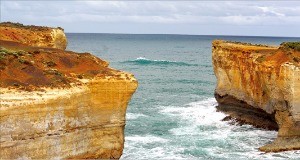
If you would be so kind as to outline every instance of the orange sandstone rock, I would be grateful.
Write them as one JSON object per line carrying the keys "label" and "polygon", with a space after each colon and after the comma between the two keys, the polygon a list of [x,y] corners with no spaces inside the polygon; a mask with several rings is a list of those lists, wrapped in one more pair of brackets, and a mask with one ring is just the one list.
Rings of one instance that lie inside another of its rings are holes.
{"label": "orange sandstone rock", "polygon": [[[0,155],[1,159],[52,159],[85,158],[118,159],[122,154],[124,143],[124,130],[126,109],[132,95],[136,90],[138,83],[132,74],[110,68],[108,62],[102,60],[88,53],[78,53],[57,49],[43,41],[43,45],[54,48],[37,47],[35,42],[32,47],[28,45],[27,41],[22,44],[18,42],[0,40],[0,138]],[[44,32],[48,33],[48,29]]]}
{"label": "orange sandstone rock", "polygon": [[214,67],[214,71],[217,78],[217,84],[215,92],[215,96],[218,102],[218,109],[227,113],[233,118],[237,119],[244,123],[252,124],[256,126],[271,129],[278,129],[278,138],[274,143],[261,147],[260,150],[268,152],[273,152],[287,150],[300,149],[300,66],[299,62],[300,58],[300,51],[283,47],[256,45],[230,42],[219,40],[213,41],[213,54],[212,58]]}
{"label": "orange sandstone rock", "polygon": [[54,48],[62,49],[62,50],[66,49],[67,43],[67,39],[66,37],[63,29],[59,27],[58,28],[54,28],[37,26],[27,26],[17,23],[6,22],[2,22],[1,24],[0,22],[0,40],[10,41],[17,42],[31,46],[41,47]]}

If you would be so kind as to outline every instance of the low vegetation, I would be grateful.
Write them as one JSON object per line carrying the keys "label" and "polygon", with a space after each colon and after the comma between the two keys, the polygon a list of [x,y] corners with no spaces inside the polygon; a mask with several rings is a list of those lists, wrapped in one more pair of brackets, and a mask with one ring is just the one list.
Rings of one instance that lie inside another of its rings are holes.
{"label": "low vegetation", "polygon": [[257,62],[262,63],[264,60],[265,62],[266,56],[264,55],[259,57],[256,59]]}
{"label": "low vegetation", "polygon": [[[44,31],[49,29],[49,27],[40,26],[28,25],[24,25],[20,23],[6,22],[1,22],[0,25],[2,27],[10,27],[19,28],[32,30],[37,31]],[[58,29],[63,30],[61,27],[57,27]]]}
{"label": "low vegetation", "polygon": [[233,41],[227,41],[225,42],[232,43],[242,45],[255,46],[266,47],[270,47],[270,46],[262,44],[256,44],[243,42]]}
{"label": "low vegetation", "polygon": [[3,47],[1,47],[0,50],[0,60],[4,59],[6,55],[7,56],[12,55],[17,58],[19,58],[19,57],[24,55],[25,53],[26,55],[26,52],[21,50],[19,51],[12,51],[7,49]]}
{"label": "low vegetation", "polygon": [[300,51],[300,42],[284,42],[280,44],[280,47],[283,49],[292,49],[298,51]]}

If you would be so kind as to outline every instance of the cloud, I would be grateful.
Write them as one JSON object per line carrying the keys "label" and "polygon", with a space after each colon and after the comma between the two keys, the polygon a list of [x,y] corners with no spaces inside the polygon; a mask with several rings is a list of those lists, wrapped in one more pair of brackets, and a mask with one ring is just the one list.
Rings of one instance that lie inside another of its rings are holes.
{"label": "cloud", "polygon": [[280,26],[284,27],[295,26],[300,26],[300,2],[292,1],[288,2],[252,1],[209,1],[121,1],[1,1],[1,21],[16,21],[28,24],[41,24],[48,25],[59,24],[66,25],[77,24],[81,22],[87,24],[113,24],[117,23],[122,25],[129,24],[144,24],[146,27],[148,24],[163,25],[183,25],[187,24],[194,25],[212,25],[221,27],[225,25],[230,26]]}

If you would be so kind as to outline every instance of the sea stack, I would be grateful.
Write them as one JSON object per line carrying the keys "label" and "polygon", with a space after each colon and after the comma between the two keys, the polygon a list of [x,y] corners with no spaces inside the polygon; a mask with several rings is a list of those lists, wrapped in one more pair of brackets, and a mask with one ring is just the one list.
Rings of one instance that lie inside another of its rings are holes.
{"label": "sea stack", "polygon": [[137,81],[132,74],[110,68],[109,63],[89,53],[77,53],[65,50],[67,43],[66,36],[61,28],[37,27],[11,23],[0,23],[0,30],[0,108],[0,159],[80,159],[84,158],[117,159],[122,155],[124,143],[124,132],[126,108],[138,85]]}
{"label": "sea stack", "polygon": [[273,142],[259,148],[261,151],[270,152],[276,152],[280,151],[300,149],[300,42],[289,42],[283,43],[279,46],[254,45],[248,43],[232,42],[220,40],[213,41],[212,58],[214,70],[217,80],[217,85],[215,91],[215,97],[218,103],[217,109],[229,114],[229,118],[234,118],[243,123],[251,124],[255,126],[270,129],[278,130],[278,138]]}

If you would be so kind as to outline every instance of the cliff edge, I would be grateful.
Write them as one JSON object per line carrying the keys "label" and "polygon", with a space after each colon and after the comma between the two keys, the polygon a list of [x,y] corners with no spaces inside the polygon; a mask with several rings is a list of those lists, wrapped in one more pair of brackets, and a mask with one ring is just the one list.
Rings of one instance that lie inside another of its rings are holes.
{"label": "cliff edge", "polygon": [[[89,53],[77,53],[60,49],[50,41],[48,46],[46,41],[42,41],[44,47],[39,46],[40,41],[32,44],[25,41],[21,44],[19,40],[6,40],[0,39],[0,46],[0,147],[0,159],[84,159],[82,158],[118,159],[122,154],[124,143],[124,132],[126,108],[131,98],[137,87],[138,83],[132,74],[110,68],[108,62],[102,60]],[[29,25],[28,27],[21,28],[22,32],[16,34],[16,36],[27,32],[35,32]],[[1,35],[8,33],[15,33],[15,29],[6,28],[0,30]],[[49,28],[41,27],[38,34],[48,34]],[[31,36],[26,39],[30,40]]]}
{"label": "cliff edge", "polygon": [[62,50],[66,49],[67,43],[67,39],[62,28],[58,27],[59,28],[55,28],[36,26],[27,26],[19,23],[3,22],[1,23],[0,24],[0,40],[10,41],[17,42],[31,46],[41,47],[54,48],[62,49]]}
{"label": "cliff edge", "polygon": [[218,103],[217,109],[230,115],[226,118],[232,118],[236,119],[241,123],[251,124],[257,127],[269,129],[278,130],[278,138],[272,143],[259,148],[261,151],[270,152],[275,152],[289,150],[300,149],[300,59],[300,42],[293,42],[283,43],[280,47],[274,46],[258,45],[236,42],[231,42],[220,40],[213,41],[212,56],[214,70],[217,80],[217,85],[215,91],[215,96]]}

